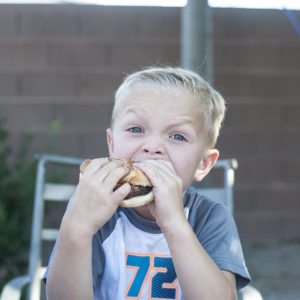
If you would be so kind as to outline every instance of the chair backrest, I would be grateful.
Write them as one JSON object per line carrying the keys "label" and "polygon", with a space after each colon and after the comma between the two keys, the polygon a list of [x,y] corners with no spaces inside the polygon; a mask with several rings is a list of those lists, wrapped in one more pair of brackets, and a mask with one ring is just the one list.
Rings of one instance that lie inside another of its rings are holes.
{"label": "chair backrest", "polygon": [[34,208],[32,226],[31,241],[29,263],[29,275],[31,279],[28,291],[28,298],[31,300],[36,300],[40,299],[40,287],[41,289],[40,280],[41,276],[40,275],[42,267],[42,242],[45,241],[49,242],[50,241],[55,242],[59,228],[44,227],[45,207],[46,202],[66,202],[70,199],[74,192],[76,187],[76,183],[72,184],[60,183],[53,183],[49,181],[48,175],[51,171],[51,167],[55,166],[58,168],[62,168],[62,166],[74,166],[77,168],[84,159],[44,154],[46,155],[37,155],[38,162],[35,186],[35,191]]}
{"label": "chair backrest", "polygon": [[234,183],[234,175],[238,165],[237,160],[233,159],[222,159],[217,162],[206,180],[204,183],[194,182],[193,185],[199,192],[201,194],[213,200],[219,201],[223,203],[228,207],[233,215],[234,209],[233,191]]}
{"label": "chair backrest", "polygon": [[[36,180],[33,218],[29,265],[29,275],[31,279],[28,294],[30,300],[36,300],[40,299],[41,285],[40,286],[41,271],[43,267],[42,262],[43,253],[42,252],[42,245],[43,241],[55,243],[58,232],[58,226],[45,226],[45,211],[47,202],[54,204],[65,203],[71,198],[75,190],[78,179],[78,168],[83,159],[61,156],[44,154],[38,156],[38,163]],[[196,188],[199,188],[200,193],[205,195],[212,199],[218,200],[224,202],[233,212],[233,195],[232,190],[234,182],[234,170],[237,165],[236,160],[219,160],[213,170],[223,170],[223,178],[221,187],[200,186],[195,183]],[[63,178],[63,183],[54,183],[50,180],[48,175],[53,171],[53,166],[59,169],[67,166],[75,168],[75,177],[72,183],[67,183]]]}

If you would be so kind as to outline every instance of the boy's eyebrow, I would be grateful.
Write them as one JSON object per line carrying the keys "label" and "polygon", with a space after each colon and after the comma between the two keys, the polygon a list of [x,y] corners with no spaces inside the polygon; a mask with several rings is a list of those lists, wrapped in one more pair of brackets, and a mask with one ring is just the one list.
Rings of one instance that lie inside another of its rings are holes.
{"label": "boy's eyebrow", "polygon": [[[192,125],[192,127],[195,127],[197,125],[197,121],[192,117],[187,115],[188,116],[181,116],[180,118],[176,119],[170,124],[166,127],[169,129],[177,126],[186,125]],[[143,109],[141,107],[138,111],[136,108],[132,107],[127,107],[124,112],[126,114],[132,114],[136,115],[140,118],[143,119],[143,113],[141,114],[138,113],[139,110],[143,111]]]}
{"label": "boy's eyebrow", "polygon": [[168,129],[172,129],[170,128],[186,125],[191,125],[191,127],[195,128],[196,126],[196,121],[191,118],[182,118],[178,120],[176,120],[167,127]]}
{"label": "boy's eyebrow", "polygon": [[126,109],[125,107],[124,113],[123,111],[124,115],[131,115],[131,114],[136,116],[137,117],[141,119],[144,119],[144,111],[146,111],[142,108],[137,109],[133,107],[127,107]]}
{"label": "boy's eyebrow", "polygon": [[[177,119],[176,120],[175,118],[173,123],[168,126],[171,127],[172,127],[180,125],[188,124],[192,124],[196,123],[194,119],[188,116],[184,117],[181,117]],[[132,114],[139,115],[137,111],[137,109],[133,108],[127,108],[124,112],[128,114]],[[140,116],[143,117],[143,115]],[[141,110],[143,110],[142,108]]]}

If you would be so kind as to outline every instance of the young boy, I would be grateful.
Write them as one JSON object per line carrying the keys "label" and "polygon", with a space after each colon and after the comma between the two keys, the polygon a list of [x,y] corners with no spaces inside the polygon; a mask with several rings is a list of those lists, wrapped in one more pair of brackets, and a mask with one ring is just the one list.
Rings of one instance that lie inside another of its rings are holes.
{"label": "young boy", "polygon": [[62,221],[60,232],[48,270],[47,279],[47,295],[49,300],[58,299],[110,299],[206,299],[219,300],[236,299],[236,289],[245,286],[249,281],[249,275],[245,264],[238,234],[232,217],[225,207],[202,196],[189,186],[194,179],[201,180],[207,175],[219,157],[219,152],[214,148],[225,112],[225,105],[223,97],[198,75],[192,72],[178,68],[164,67],[166,68],[150,68],[128,76],[116,92],[111,127],[107,131],[107,140],[110,157],[130,159],[146,174],[153,186],[154,201],[147,205],[133,209],[120,208],[119,204],[129,192],[130,188],[128,182],[115,190],[116,183],[129,171],[121,160],[110,160],[106,158],[94,159],[87,167],[70,202]]}

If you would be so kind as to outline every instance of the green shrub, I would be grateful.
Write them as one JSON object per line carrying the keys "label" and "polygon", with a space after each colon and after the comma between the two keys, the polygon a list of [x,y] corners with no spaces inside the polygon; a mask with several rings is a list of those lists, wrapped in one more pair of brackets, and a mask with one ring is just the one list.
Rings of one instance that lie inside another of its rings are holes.
{"label": "green shrub", "polygon": [[[32,138],[32,134],[26,134],[23,139],[19,150],[14,155],[9,146],[9,133],[5,126],[5,122],[0,119],[0,292],[5,283],[13,277],[27,273],[32,219],[34,193],[36,170],[36,162],[30,152]],[[57,149],[61,125],[58,121],[53,121],[51,125],[51,130],[49,136],[49,144],[45,146],[45,152],[52,153]],[[59,177],[54,173],[55,178]]]}
{"label": "green shrub", "polygon": [[4,282],[13,276],[22,274],[27,267],[28,259],[28,252],[30,236],[32,211],[32,206],[34,191],[34,185],[36,168],[32,158],[30,159],[28,152],[31,136],[27,134],[22,143],[22,147],[13,158],[8,143],[9,134],[4,125],[4,121],[0,119],[0,267],[0,284],[2,288]]}

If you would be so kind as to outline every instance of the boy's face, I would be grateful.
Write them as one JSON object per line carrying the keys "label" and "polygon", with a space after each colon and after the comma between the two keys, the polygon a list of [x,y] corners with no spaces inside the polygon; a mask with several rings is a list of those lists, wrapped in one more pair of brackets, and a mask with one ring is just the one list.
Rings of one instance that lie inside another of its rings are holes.
{"label": "boy's face", "polygon": [[195,108],[194,101],[191,97],[182,92],[174,91],[169,91],[163,94],[147,89],[129,92],[120,99],[119,108],[116,114],[113,128],[108,130],[107,133],[110,156],[130,159],[134,161],[141,161],[152,159],[166,160],[171,162],[176,173],[183,181],[183,185],[184,189],[193,181],[194,175],[202,161],[205,147],[205,142],[202,133],[199,108]]}

